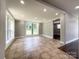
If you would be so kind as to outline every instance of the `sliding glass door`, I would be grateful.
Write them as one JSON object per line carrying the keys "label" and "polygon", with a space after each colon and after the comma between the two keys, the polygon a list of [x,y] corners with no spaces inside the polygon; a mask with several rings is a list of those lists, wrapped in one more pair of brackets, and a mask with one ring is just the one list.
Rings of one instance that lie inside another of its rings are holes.
{"label": "sliding glass door", "polygon": [[33,23],[33,31],[32,29],[33,35],[38,35],[39,33],[39,24],[37,23]]}
{"label": "sliding glass door", "polygon": [[30,22],[26,22],[26,35],[38,35],[39,33],[39,24],[37,23]]}
{"label": "sliding glass door", "polygon": [[32,23],[30,22],[26,22],[26,35],[32,35]]}

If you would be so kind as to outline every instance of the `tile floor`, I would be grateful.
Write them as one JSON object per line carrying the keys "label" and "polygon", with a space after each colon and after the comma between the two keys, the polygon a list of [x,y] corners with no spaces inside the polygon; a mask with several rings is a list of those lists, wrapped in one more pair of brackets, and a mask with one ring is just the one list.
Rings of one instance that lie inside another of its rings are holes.
{"label": "tile floor", "polygon": [[33,37],[29,37],[17,39],[16,40],[9,49],[8,48],[5,54],[7,55],[5,55],[6,59],[76,59],[70,55],[69,55],[66,53],[58,49],[61,45],[62,46],[63,45],[59,43],[59,41],[53,39],[49,39],[41,36],[37,36]]}

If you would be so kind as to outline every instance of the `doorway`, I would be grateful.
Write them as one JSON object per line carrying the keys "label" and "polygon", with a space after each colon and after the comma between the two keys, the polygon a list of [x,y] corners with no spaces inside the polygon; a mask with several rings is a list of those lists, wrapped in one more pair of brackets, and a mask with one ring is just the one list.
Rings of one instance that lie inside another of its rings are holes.
{"label": "doorway", "polygon": [[53,21],[53,25],[54,31],[53,30],[54,33],[54,37],[53,35],[54,39],[60,40],[60,31],[61,27],[60,23],[60,19],[57,19]]}
{"label": "doorway", "polygon": [[29,36],[34,35],[38,35],[39,33],[39,23],[30,22],[26,22],[26,35]]}

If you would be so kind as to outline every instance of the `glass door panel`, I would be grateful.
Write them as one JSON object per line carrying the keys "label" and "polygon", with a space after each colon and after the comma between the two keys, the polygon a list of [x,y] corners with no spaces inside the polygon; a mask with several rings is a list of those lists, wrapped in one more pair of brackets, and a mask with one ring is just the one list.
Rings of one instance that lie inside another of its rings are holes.
{"label": "glass door panel", "polygon": [[26,33],[27,37],[29,35],[38,35],[39,33],[39,24],[38,23],[26,22]]}
{"label": "glass door panel", "polygon": [[38,35],[39,33],[39,24],[37,23],[33,23],[33,35]]}
{"label": "glass door panel", "polygon": [[31,22],[27,22],[26,25],[26,35],[32,35],[32,23]]}

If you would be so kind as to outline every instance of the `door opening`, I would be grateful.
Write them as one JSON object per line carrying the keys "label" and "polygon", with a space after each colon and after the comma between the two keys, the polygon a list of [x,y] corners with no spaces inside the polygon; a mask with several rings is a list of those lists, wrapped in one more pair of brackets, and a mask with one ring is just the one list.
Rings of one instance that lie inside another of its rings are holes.
{"label": "door opening", "polygon": [[60,19],[57,19],[53,21],[53,25],[54,31],[53,30],[54,34],[54,39],[56,39],[60,40],[60,31],[61,27],[60,23]]}
{"label": "door opening", "polygon": [[34,35],[38,35],[39,33],[39,23],[27,22],[26,23],[26,35],[29,36]]}

